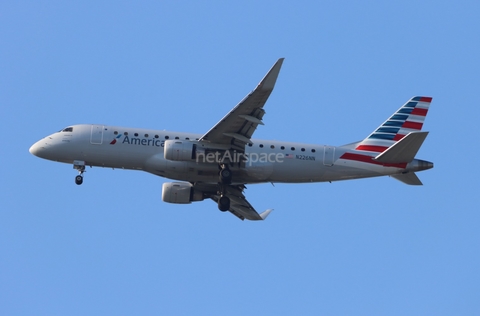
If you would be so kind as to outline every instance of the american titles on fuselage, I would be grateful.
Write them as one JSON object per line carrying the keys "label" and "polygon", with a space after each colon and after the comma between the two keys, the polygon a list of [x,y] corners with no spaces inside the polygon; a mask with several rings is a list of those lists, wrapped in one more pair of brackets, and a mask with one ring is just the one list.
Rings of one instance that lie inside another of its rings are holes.
{"label": "american titles on fuselage", "polygon": [[[201,152],[196,154],[195,159],[196,163],[218,163],[228,161],[235,163],[243,162],[249,164],[260,162],[261,163],[283,163],[285,159],[291,159],[293,158],[303,160],[315,161],[317,157],[306,155],[296,155],[280,153],[255,153],[257,152],[249,153],[243,153],[227,151],[223,152],[216,151],[214,152]],[[123,139],[120,143],[124,144],[145,146],[164,147],[165,145],[165,140],[159,139],[159,134],[150,139],[148,134],[143,135],[148,138],[142,138],[138,137],[138,133],[135,133],[135,137],[129,137],[127,131],[123,134],[114,133],[119,134],[109,143],[112,145],[116,144],[118,139],[120,139],[123,135]],[[270,148],[274,149],[275,145],[271,145]],[[312,153],[315,153],[315,149],[311,149]],[[296,150],[292,146],[291,151]],[[168,141],[169,137],[164,136]],[[258,145],[263,148],[263,144]],[[284,150],[284,146],[279,147]],[[301,150],[306,151],[303,147]],[[177,136],[175,139],[179,139]]]}

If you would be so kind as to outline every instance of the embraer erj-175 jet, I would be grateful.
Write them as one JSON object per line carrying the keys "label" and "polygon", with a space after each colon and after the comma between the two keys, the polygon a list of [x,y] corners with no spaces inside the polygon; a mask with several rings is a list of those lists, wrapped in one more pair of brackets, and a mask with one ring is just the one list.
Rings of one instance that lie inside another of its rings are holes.
{"label": "embraer erj-175 jet", "polygon": [[93,166],[140,170],[182,182],[163,183],[162,199],[166,202],[184,204],[211,198],[221,211],[229,211],[240,219],[264,220],[272,209],[259,214],[247,200],[244,194],[245,185],[257,183],[308,183],[355,179],[388,175],[407,184],[422,185],[415,172],[432,168],[434,163],[414,158],[428,133],[421,131],[432,98],[419,96],[412,98],[367,137],[361,141],[338,147],[325,145],[251,139],[258,125],[263,125],[264,106],[273,89],[283,62],[281,57],[254,90],[249,94],[213,127],[204,134],[151,130],[92,124],[72,125],[37,142],[29,149],[32,154],[45,159],[71,164],[80,172],[75,179],[76,184],[81,185],[86,166]]}

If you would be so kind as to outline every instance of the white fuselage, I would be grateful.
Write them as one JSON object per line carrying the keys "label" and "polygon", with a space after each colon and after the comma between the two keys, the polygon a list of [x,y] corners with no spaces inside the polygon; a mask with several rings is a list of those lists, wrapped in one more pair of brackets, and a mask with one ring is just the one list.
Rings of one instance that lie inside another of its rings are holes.
{"label": "white fuselage", "polygon": [[[199,157],[190,161],[178,161],[165,159],[164,150],[165,141],[169,139],[197,143],[201,135],[197,134],[130,128],[111,126],[86,124],[70,126],[71,130],[57,132],[40,140],[29,149],[31,153],[45,159],[72,164],[76,161],[83,161],[86,166],[93,166],[140,170],[164,177],[180,181],[218,183],[219,164],[214,161]],[[251,139],[253,144],[246,146],[245,152],[250,158],[241,165],[231,165],[234,182],[243,184],[269,182],[299,183],[332,181],[390,175],[428,169],[434,166],[426,161],[415,159],[407,164],[394,164],[388,165],[374,162],[371,155],[360,155],[354,149],[347,146],[338,147],[322,145]]]}

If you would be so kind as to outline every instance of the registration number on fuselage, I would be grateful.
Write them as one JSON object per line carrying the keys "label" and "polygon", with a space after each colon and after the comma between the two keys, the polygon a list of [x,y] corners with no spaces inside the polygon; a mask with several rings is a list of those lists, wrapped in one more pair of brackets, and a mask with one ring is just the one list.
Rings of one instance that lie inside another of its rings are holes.
{"label": "registration number on fuselage", "polygon": [[308,160],[315,161],[315,156],[300,155],[296,155],[296,159],[304,160]]}

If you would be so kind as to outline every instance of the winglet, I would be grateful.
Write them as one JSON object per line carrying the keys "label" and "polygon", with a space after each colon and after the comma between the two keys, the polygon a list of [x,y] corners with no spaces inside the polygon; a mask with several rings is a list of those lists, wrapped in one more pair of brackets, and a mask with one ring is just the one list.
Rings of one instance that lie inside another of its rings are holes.
{"label": "winglet", "polygon": [[263,219],[261,220],[265,220],[271,212],[272,211],[274,210],[272,209],[267,209],[267,210],[259,214],[259,216]]}
{"label": "winglet", "polygon": [[259,84],[259,88],[260,86],[262,90],[273,90],[274,87],[282,65],[284,60],[284,58],[280,58],[274,65],[262,80]]}

